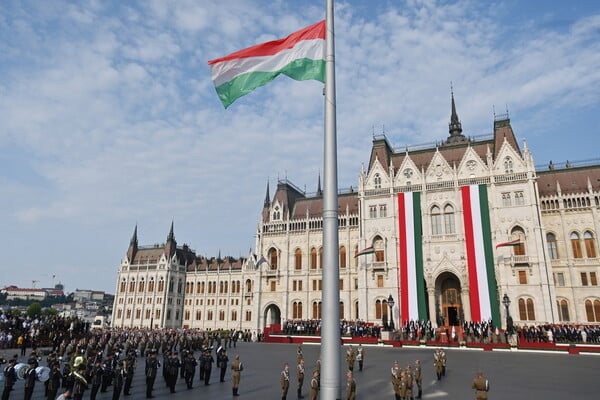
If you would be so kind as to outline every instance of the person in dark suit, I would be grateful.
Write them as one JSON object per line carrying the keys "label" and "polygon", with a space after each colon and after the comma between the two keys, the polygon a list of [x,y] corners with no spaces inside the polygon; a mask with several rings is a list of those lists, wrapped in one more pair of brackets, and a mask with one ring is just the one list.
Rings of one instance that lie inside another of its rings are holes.
{"label": "person in dark suit", "polygon": [[217,367],[220,368],[220,382],[224,382],[224,380],[229,360],[225,348],[221,348],[223,349],[217,354]]}
{"label": "person in dark suit", "polygon": [[210,349],[206,349],[202,357],[204,365],[204,380],[205,386],[209,385],[210,384],[210,380],[212,369],[212,364],[214,363],[214,359],[211,353]]}

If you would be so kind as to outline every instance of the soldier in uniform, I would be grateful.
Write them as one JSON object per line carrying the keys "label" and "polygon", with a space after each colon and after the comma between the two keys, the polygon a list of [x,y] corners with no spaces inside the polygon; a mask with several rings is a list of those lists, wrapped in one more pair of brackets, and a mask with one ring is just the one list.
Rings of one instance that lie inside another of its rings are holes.
{"label": "soldier in uniform", "polygon": [[356,357],[358,361],[359,367],[359,371],[362,371],[363,369],[364,358],[365,354],[364,353],[364,349],[362,346],[362,344],[359,344],[357,350],[357,355]]}
{"label": "soldier in uniform", "polygon": [[415,362],[414,375],[415,382],[417,386],[418,390],[417,396],[416,397],[417,399],[421,399],[422,395],[422,372],[421,367],[420,360],[416,360]]}
{"label": "soldier in uniform", "polygon": [[352,345],[350,345],[346,353],[346,361],[348,366],[348,370],[352,372],[354,368],[354,364],[356,357],[355,353],[352,347]]}
{"label": "soldier in uniform", "polygon": [[234,360],[231,364],[232,376],[232,391],[233,396],[239,396],[238,392],[240,380],[241,371],[243,370],[243,366],[241,362],[240,363],[240,359],[239,355],[236,355]]}
{"label": "soldier in uniform", "polygon": [[434,354],[434,366],[437,378],[437,380],[441,380],[442,376],[442,362],[441,355],[438,349]]}
{"label": "soldier in uniform", "polygon": [[125,359],[120,363],[114,368],[113,385],[113,393],[112,400],[119,400],[120,396],[124,383],[124,378],[126,373],[125,366]]}
{"label": "soldier in uniform", "polygon": [[413,389],[413,378],[412,369],[410,365],[409,364],[406,368],[405,372],[406,392],[405,396],[406,400],[413,400],[412,387]]}
{"label": "soldier in uniform", "polygon": [[59,369],[59,361],[53,361],[51,365],[51,370],[49,375],[47,391],[47,400],[55,400],[57,396],[58,389],[60,388],[62,375]]}
{"label": "soldier in uniform", "polygon": [[75,367],[76,369],[71,373],[73,377],[73,388],[72,392],[74,400],[81,400],[85,391],[88,387],[88,383],[84,376],[85,370],[85,363],[81,362]]}
{"label": "soldier in uniform", "polygon": [[158,360],[156,359],[156,355],[155,351],[150,351],[147,357],[146,362],[145,368],[146,384],[146,398],[153,398],[154,396],[152,395],[153,387],[156,377],[159,364]]}
{"label": "soldier in uniform", "polygon": [[166,372],[166,377],[167,385],[170,389],[170,393],[175,393],[175,387],[177,380],[179,372],[180,363],[178,355],[179,353],[175,352],[171,354],[171,357],[166,360],[166,366],[165,364]]}
{"label": "soldier in uniform", "polygon": [[446,371],[447,357],[445,351],[442,349],[440,349],[441,358],[442,366],[442,376],[445,377]]}
{"label": "soldier in uniform", "polygon": [[300,360],[303,359],[303,353],[301,343],[299,346],[298,344],[297,355],[297,363],[300,364]]}
{"label": "soldier in uniform", "polygon": [[193,389],[193,381],[197,364],[197,362],[194,356],[193,352],[189,351],[186,355],[182,369],[184,372],[184,378],[188,389]]}
{"label": "soldier in uniform", "polygon": [[28,367],[25,373],[25,389],[24,400],[30,400],[32,396],[35,385],[36,379],[36,374],[35,367],[36,363],[30,358],[28,363]]}
{"label": "soldier in uniform", "polygon": [[298,381],[297,395],[298,399],[301,399],[305,397],[302,394],[302,390],[304,379],[305,370],[304,367],[304,360],[305,359],[301,358],[297,366],[297,383]]}
{"label": "soldier in uniform", "polygon": [[288,363],[285,363],[284,366],[283,370],[281,372],[280,377],[281,391],[282,389],[281,396],[281,400],[286,400],[289,387],[290,378],[289,373],[289,367]]}
{"label": "soldier in uniform", "polygon": [[311,378],[310,400],[316,400],[318,396],[319,390],[319,373],[316,369],[313,373],[312,380]]}
{"label": "soldier in uniform", "polygon": [[104,361],[102,365],[102,371],[103,371],[101,379],[101,387],[100,392],[103,393],[107,392],[108,386],[111,385],[113,376],[113,354],[108,354]]}
{"label": "soldier in uniform", "polygon": [[393,387],[395,398],[395,400],[400,400],[401,398],[400,394],[401,380],[401,371],[399,367],[398,361],[394,361],[393,367],[391,369],[391,382]]}
{"label": "soldier in uniform", "polygon": [[129,351],[129,353],[125,361],[124,370],[124,385],[123,392],[125,396],[129,396],[133,378],[135,371],[135,366],[137,362],[136,357],[135,350]]}
{"label": "soldier in uniform", "polygon": [[488,399],[489,382],[484,376],[482,371],[478,371],[475,379],[472,384],[472,388],[475,389],[476,395],[476,400],[484,400]]}
{"label": "soldier in uniform", "polygon": [[7,365],[4,370],[4,387],[2,395],[2,400],[9,400],[10,393],[13,389],[13,387],[17,380],[17,375],[14,367],[16,362],[16,359],[10,359]]}
{"label": "soldier in uniform", "polygon": [[356,383],[353,377],[353,373],[350,369],[347,373],[346,395],[346,400],[355,400],[356,398]]}
{"label": "soldier in uniform", "polygon": [[212,355],[210,350],[207,348],[204,352],[204,353],[202,357],[204,365],[204,380],[205,386],[209,385],[212,369],[212,364],[214,363],[214,359]]}
{"label": "soldier in uniform", "polygon": [[229,360],[227,354],[225,347],[217,354],[217,365],[220,369],[220,382],[224,382],[224,380]]}
{"label": "soldier in uniform", "polygon": [[90,400],[95,400],[98,392],[102,383],[103,376],[103,372],[102,365],[100,359],[96,359],[95,363],[91,370],[91,385]]}

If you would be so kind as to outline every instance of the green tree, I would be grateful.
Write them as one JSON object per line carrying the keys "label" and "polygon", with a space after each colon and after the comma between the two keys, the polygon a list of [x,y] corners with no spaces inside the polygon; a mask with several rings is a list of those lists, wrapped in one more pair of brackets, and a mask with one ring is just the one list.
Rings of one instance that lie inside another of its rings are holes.
{"label": "green tree", "polygon": [[42,310],[42,316],[46,317],[58,315],[58,311],[55,309],[51,307],[47,307]]}
{"label": "green tree", "polygon": [[27,315],[28,316],[32,318],[41,315],[41,311],[42,311],[40,303],[36,302],[32,303],[31,303],[28,308],[26,313]]}

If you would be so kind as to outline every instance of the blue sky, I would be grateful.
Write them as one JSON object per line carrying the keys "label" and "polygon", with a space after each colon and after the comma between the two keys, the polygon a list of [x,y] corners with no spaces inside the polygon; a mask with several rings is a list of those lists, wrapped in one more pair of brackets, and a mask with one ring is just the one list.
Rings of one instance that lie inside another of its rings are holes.
{"label": "blue sky", "polygon": [[[164,242],[173,219],[178,244],[188,243],[198,254],[244,256],[254,247],[254,237],[268,181],[273,192],[278,178],[286,178],[313,193],[322,167],[323,117],[322,85],[317,82],[296,82],[283,77],[237,101],[224,111],[212,86],[206,61],[251,45],[284,36],[325,17],[323,0],[83,1],[4,1],[0,2],[0,240],[4,252],[0,285],[49,286],[61,280],[69,291],[89,288],[114,292],[117,269],[137,223],[140,245]],[[498,115],[508,109],[517,138],[528,143],[537,164],[593,159],[600,156],[600,4],[595,1],[439,1],[429,0],[383,1],[336,1],[336,46],[339,188],[356,187],[361,164],[368,162],[372,136],[384,131],[391,143],[399,147],[444,139],[448,134],[451,81],[464,133],[471,136],[492,133],[494,108]]]}

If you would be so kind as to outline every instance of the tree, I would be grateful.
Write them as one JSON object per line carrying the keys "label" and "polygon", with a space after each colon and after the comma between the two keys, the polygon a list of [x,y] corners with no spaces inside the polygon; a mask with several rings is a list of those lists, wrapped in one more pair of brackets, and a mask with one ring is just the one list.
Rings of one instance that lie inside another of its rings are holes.
{"label": "tree", "polygon": [[31,303],[28,308],[26,313],[30,318],[36,317],[41,315],[41,305],[37,302]]}

